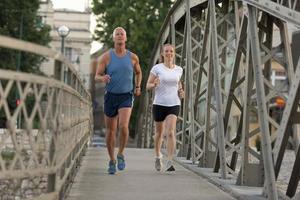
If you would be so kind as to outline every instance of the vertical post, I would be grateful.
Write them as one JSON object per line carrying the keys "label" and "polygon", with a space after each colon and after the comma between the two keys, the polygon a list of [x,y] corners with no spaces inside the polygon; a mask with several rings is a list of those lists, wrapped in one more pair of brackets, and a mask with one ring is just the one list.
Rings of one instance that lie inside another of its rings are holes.
{"label": "vertical post", "polygon": [[[64,51],[65,53],[65,44],[64,46],[65,40],[65,36],[61,36],[61,52],[63,56],[65,56]],[[63,75],[64,79],[63,77],[64,83],[67,83],[67,71],[66,66],[63,65]]]}
{"label": "vertical post", "polygon": [[[186,138],[186,131],[187,123],[188,101],[186,97],[182,107],[183,111],[183,115],[182,130],[181,139],[182,144],[180,148],[180,150],[178,154],[179,156],[183,157],[187,155]],[[187,25],[187,23],[185,20],[184,32],[181,55],[180,66],[183,66],[184,64],[186,53],[186,41],[187,33],[186,29]],[[184,91],[186,91],[185,97],[189,96],[188,95],[188,92],[187,87],[188,89],[188,84],[184,84]],[[185,67],[184,81],[187,81],[187,77],[186,66]]]}
{"label": "vertical post", "polygon": [[210,13],[211,13],[210,17],[211,41],[212,54],[211,55],[212,62],[214,75],[214,89],[216,105],[217,117],[217,135],[218,141],[217,141],[220,160],[221,166],[221,175],[223,179],[226,179],[226,160],[225,147],[224,126],[223,110],[222,106],[221,85],[219,69],[220,65],[219,62],[219,58],[217,32],[216,16],[215,5],[215,0],[210,0],[209,5]]}
{"label": "vertical post", "polygon": [[[209,167],[210,164],[208,160],[209,152],[211,150],[211,146],[209,143],[209,136],[212,130],[211,129],[211,115],[212,117],[211,109],[212,105],[211,104],[212,95],[213,87],[213,72],[211,54],[211,41],[209,38],[207,41],[207,47],[206,45],[208,58],[207,65],[207,82],[206,101],[205,108],[206,106],[205,121],[205,128],[203,148],[204,150],[204,156],[202,160],[203,161],[202,166],[205,167]],[[209,17],[209,13],[208,11],[207,25],[210,26]]]}
{"label": "vertical post", "polygon": [[[55,173],[53,174],[49,174],[48,177],[47,188],[47,192],[53,192],[55,191],[56,179],[56,175]],[[55,146],[54,142],[55,144],[54,134],[55,134],[57,133],[53,133],[53,136],[52,136],[50,145],[49,150],[49,157],[51,165],[53,164],[53,162],[55,151]]]}
{"label": "vertical post", "polygon": [[61,36],[61,52],[63,56],[64,54],[64,43],[65,37],[63,36]]}
{"label": "vertical post", "polygon": [[236,1],[234,1],[234,9],[235,25],[235,33],[238,37],[239,34],[240,28],[240,18],[239,14],[240,2]]}
{"label": "vertical post", "polygon": [[[206,111],[204,115],[205,120],[204,124],[205,130],[203,133],[203,145],[202,143],[203,154],[202,158],[198,164],[202,167],[208,167],[208,159],[207,161],[209,149],[208,148],[208,137],[210,126],[210,111],[211,83],[210,60],[208,60],[207,65],[207,69],[205,69],[204,62],[205,57],[207,52],[207,55],[210,55],[210,49],[209,32],[210,22],[209,18],[210,14],[208,9],[205,17],[206,21],[204,33],[203,43],[203,47],[201,51],[201,56],[199,60],[200,67],[204,68],[203,69],[199,71],[198,78],[201,74],[201,79],[198,79],[198,83],[197,85],[196,92],[200,91],[202,82],[202,73],[201,71],[207,72],[206,76],[207,78],[207,82],[206,95],[205,100],[206,98],[205,108]],[[199,101],[198,93],[197,95],[196,93],[195,102]]]}
{"label": "vertical post", "polygon": [[[60,26],[57,31],[58,31],[58,34],[61,38],[61,52],[64,57],[65,48],[64,45],[65,39],[68,35],[70,33],[70,29],[66,26],[62,25],[64,26]],[[62,73],[64,77],[63,79],[64,83],[68,83],[67,70],[66,66],[62,67],[65,69],[61,69],[62,71]]]}
{"label": "vertical post", "polygon": [[[19,39],[21,40],[23,38],[23,34],[24,20],[23,10],[21,10],[21,15],[19,31]],[[19,49],[17,59],[16,71],[20,71],[21,63],[22,55],[21,57],[21,52]],[[20,112],[17,119],[17,127],[20,128],[21,128],[21,112]],[[20,95],[17,88],[16,89],[16,102],[15,102],[17,105],[17,99],[19,102],[20,96]]]}
{"label": "vertical post", "polygon": [[[23,11],[21,11],[21,16],[20,21],[21,19],[20,23],[19,32],[19,39],[22,39],[23,37],[23,26],[24,20]],[[16,70],[19,71],[20,71],[21,61],[21,53],[22,52],[18,51],[17,63]]]}
{"label": "vertical post", "polygon": [[249,25],[250,40],[253,68],[256,86],[257,101],[258,109],[259,122],[260,126],[262,141],[262,151],[264,167],[265,177],[265,185],[267,186],[268,194],[268,199],[277,200],[278,196],[276,187],[275,182],[274,163],[273,165],[272,155],[271,142],[268,124],[268,119],[267,114],[268,116],[267,108],[265,104],[265,95],[263,75],[261,68],[261,59],[259,41],[257,30],[256,9],[250,5],[248,5],[249,20],[248,27]]}
{"label": "vertical post", "polygon": [[171,32],[171,44],[175,46],[175,49],[176,48],[175,44],[176,45],[175,39],[176,37],[176,32],[175,28],[174,15],[171,15],[171,22],[170,26]]}
{"label": "vertical post", "polygon": [[189,99],[188,108],[188,115],[190,124],[189,129],[189,139],[190,143],[189,146],[191,149],[191,157],[193,164],[195,161],[195,150],[194,125],[194,121],[193,98],[194,93],[193,90],[193,74],[192,57],[192,53],[191,26],[190,5],[190,0],[186,0],[186,27],[187,35],[186,40],[187,38],[186,45],[186,67],[188,79],[188,83],[187,84],[189,85],[188,90]]}
{"label": "vertical post", "polygon": [[[241,165],[240,174],[240,180],[239,184],[244,185],[249,177],[247,171],[248,164],[249,142],[249,128],[250,122],[249,124],[249,119],[251,104],[251,90],[253,86],[253,71],[252,66],[253,68],[252,61],[250,64],[250,58],[251,54],[250,47],[250,42],[248,38],[250,36],[247,36],[246,47],[246,53],[247,51],[246,60],[245,79],[245,83],[246,83],[244,88],[245,90],[243,94],[244,103],[242,115],[243,119],[242,132],[242,138],[241,142],[242,148]],[[241,26],[248,25],[247,17],[243,17],[243,25]],[[243,32],[240,33],[242,34],[247,34],[247,31]]]}

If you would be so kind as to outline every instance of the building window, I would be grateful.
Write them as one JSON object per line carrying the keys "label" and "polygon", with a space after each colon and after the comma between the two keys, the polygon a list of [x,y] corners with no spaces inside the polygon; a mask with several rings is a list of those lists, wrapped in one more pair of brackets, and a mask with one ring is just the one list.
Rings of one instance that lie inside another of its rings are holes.
{"label": "building window", "polygon": [[46,16],[37,16],[35,20],[35,27],[38,28],[42,28],[44,26],[45,22],[45,20]]}
{"label": "building window", "polygon": [[68,47],[67,47],[65,49],[65,56],[68,60],[72,61],[72,51],[73,53],[72,48]]}

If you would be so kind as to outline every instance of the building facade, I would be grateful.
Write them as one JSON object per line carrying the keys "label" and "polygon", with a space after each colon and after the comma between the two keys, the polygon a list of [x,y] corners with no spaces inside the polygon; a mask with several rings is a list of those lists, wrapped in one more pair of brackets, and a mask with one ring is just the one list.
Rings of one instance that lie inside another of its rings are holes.
{"label": "building facade", "polygon": [[94,128],[94,133],[97,135],[104,136],[105,132],[104,127],[105,127],[104,120],[104,100],[105,88],[105,84],[103,83],[98,82],[94,79],[99,62],[100,55],[104,52],[105,52],[106,48],[102,46],[102,48],[95,52],[91,55],[90,74],[90,91],[93,104],[93,108]]}
{"label": "building facade", "polygon": [[[70,30],[69,35],[65,38],[64,49],[64,54],[75,66],[75,67],[86,86],[86,88],[89,88],[90,68],[90,53],[92,38],[90,30],[90,17],[91,13],[88,7],[83,11],[77,11],[65,9],[54,9],[51,0],[41,0],[40,4],[39,15],[43,23],[50,25],[52,29],[50,33],[52,40],[50,47],[58,51],[61,51],[61,42],[62,40],[57,31],[59,27],[63,25],[67,26]],[[41,70],[46,74],[50,76],[54,74],[54,60],[49,60],[41,65]]]}

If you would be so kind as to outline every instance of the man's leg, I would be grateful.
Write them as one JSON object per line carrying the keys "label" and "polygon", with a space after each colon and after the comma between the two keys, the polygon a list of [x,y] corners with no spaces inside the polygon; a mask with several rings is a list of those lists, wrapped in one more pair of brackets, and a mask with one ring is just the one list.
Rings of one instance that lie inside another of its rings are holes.
{"label": "man's leg", "polygon": [[129,130],[129,122],[132,109],[131,107],[123,107],[125,108],[120,108],[118,112],[119,116],[119,132],[120,136],[119,144],[119,148],[118,155],[123,155],[124,150],[128,140]]}
{"label": "man's leg", "polygon": [[128,129],[129,121],[131,113],[132,108],[130,107],[126,107],[119,109],[118,114],[119,112],[119,137],[120,137],[118,154],[117,157],[117,165],[119,170],[124,170],[125,168],[125,160],[124,155],[123,153],[128,140],[129,131]]}
{"label": "man's leg", "polygon": [[117,116],[113,117],[109,117],[105,116],[106,132],[106,144],[108,152],[110,159],[110,160],[115,161],[114,150],[116,137],[117,121],[118,117]]}

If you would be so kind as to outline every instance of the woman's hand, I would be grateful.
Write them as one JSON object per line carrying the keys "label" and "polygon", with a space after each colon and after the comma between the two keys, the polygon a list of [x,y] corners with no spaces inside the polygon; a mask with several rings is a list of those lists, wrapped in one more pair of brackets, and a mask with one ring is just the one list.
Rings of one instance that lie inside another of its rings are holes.
{"label": "woman's hand", "polygon": [[179,88],[178,93],[179,98],[182,99],[185,97],[185,93],[183,89],[181,88]]}
{"label": "woman's hand", "polygon": [[155,88],[159,86],[160,82],[159,78],[157,76],[154,80],[153,85],[155,86],[152,88]]}
{"label": "woman's hand", "polygon": [[159,86],[160,82],[159,77],[154,75],[155,74],[150,73],[149,77],[148,78],[147,84],[146,85],[146,89],[149,90],[150,90],[158,86]]}

